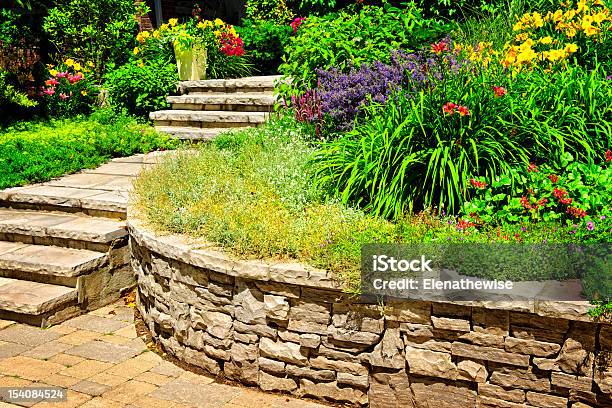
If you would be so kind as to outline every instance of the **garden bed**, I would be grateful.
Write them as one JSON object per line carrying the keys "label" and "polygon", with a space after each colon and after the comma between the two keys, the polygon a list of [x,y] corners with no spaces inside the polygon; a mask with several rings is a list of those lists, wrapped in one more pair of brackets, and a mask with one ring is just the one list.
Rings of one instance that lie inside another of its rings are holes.
{"label": "garden bed", "polygon": [[187,236],[156,234],[138,212],[131,208],[128,216],[132,255],[138,278],[138,307],[155,340],[176,358],[212,373],[269,391],[278,391],[356,405],[426,407],[434,401],[442,406],[474,406],[480,404],[526,403],[537,406],[581,401],[602,406],[611,403],[612,372],[601,358],[609,348],[612,326],[606,323],[594,323],[587,314],[588,304],[564,302],[451,303],[400,301],[383,304],[358,299],[342,292],[339,285],[328,272],[294,263],[238,260]]}

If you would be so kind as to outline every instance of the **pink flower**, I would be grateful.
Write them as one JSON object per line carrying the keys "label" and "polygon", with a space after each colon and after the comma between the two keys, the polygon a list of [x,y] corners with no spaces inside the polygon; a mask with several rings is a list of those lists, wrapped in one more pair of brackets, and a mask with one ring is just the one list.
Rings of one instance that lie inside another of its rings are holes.
{"label": "pink flower", "polygon": [[56,75],[57,78],[65,78],[70,74],[67,72],[58,72]]}
{"label": "pink flower", "polygon": [[63,93],[60,93],[59,96],[61,100],[65,100],[69,98],[69,96]]}
{"label": "pink flower", "polygon": [[45,88],[43,91],[43,93],[49,96],[51,96],[55,94],[55,88],[51,87],[49,88]]}
{"label": "pink flower", "polygon": [[298,28],[301,26],[306,19],[305,17],[297,17],[291,22],[290,26],[292,27],[294,34],[297,33]]}
{"label": "pink flower", "polygon": [[55,86],[59,84],[59,80],[58,82],[55,78],[50,78],[49,80],[45,81],[45,85],[51,87]]}
{"label": "pink flower", "polygon": [[83,79],[83,75],[80,73],[79,73],[75,75],[68,75],[68,79],[71,85]]}

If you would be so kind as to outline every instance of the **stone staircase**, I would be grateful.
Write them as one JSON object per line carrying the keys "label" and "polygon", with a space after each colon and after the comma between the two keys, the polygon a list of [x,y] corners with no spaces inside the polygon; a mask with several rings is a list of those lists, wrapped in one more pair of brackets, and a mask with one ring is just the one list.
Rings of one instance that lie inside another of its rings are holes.
{"label": "stone staircase", "polygon": [[235,128],[259,126],[267,120],[275,104],[274,89],[274,83],[281,76],[261,76],[236,79],[191,81],[179,82],[179,96],[169,96],[168,101],[173,109],[151,112],[150,118],[154,123],[157,130],[170,134],[178,138],[186,140],[202,141],[209,140],[224,131]]}
{"label": "stone staircase", "polygon": [[159,154],[149,154],[114,160],[94,170],[89,170],[46,183],[8,189],[0,192],[0,319],[13,320],[43,327],[57,323],[87,311],[95,309],[118,299],[121,293],[134,285],[134,275],[129,262],[128,235],[125,223],[128,194],[133,178],[142,168],[155,162]]}

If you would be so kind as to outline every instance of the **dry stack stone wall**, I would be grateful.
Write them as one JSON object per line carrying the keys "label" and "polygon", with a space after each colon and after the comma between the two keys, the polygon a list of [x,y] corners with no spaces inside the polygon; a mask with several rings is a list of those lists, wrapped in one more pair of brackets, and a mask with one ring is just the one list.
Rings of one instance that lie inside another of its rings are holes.
{"label": "dry stack stone wall", "polygon": [[342,294],[325,272],[294,265],[269,265],[259,262],[235,262],[219,253],[195,249],[181,237],[157,237],[132,220],[130,227],[133,262],[137,272],[140,311],[151,332],[167,351],[179,359],[208,371],[268,391],[278,391],[335,402],[374,407],[452,407],[507,407],[576,408],[612,406],[612,325],[592,322],[583,312],[586,305],[564,304],[508,304],[466,305],[404,301],[383,306],[373,303],[361,303]]}

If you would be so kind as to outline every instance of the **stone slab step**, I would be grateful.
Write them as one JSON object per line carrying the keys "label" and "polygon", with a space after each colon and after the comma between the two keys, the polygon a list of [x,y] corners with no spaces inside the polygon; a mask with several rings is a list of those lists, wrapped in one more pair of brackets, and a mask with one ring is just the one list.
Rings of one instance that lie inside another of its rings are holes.
{"label": "stone slab step", "polygon": [[229,111],[270,112],[273,108],[276,100],[272,93],[214,93],[195,94],[189,94],[177,96],[169,96],[167,99],[168,103],[172,104],[172,109],[179,110],[211,110]]}
{"label": "stone slab step", "polygon": [[155,128],[157,131],[169,134],[177,138],[182,140],[203,141],[207,141],[211,140],[221,133],[228,131],[228,128],[204,128],[172,126],[156,126]]}
{"label": "stone slab step", "polygon": [[270,115],[268,112],[249,112],[215,111],[170,110],[161,110],[163,111],[152,112],[149,116],[151,120],[155,121],[155,126],[168,126],[220,128],[252,126],[257,126],[264,123]]}
{"label": "stone slab step", "polygon": [[0,317],[10,316],[14,320],[30,323],[44,319],[44,317],[54,313],[70,305],[76,304],[78,296],[75,288],[7,278],[0,278]]}
{"label": "stone slab step", "polygon": [[102,218],[76,214],[13,209],[9,208],[0,208],[0,239],[7,241],[12,241],[36,244],[64,246],[69,248],[84,249],[105,252],[116,242],[126,240],[128,235],[125,222],[106,218]]}
{"label": "stone slab step", "polygon": [[77,277],[87,274],[105,266],[109,261],[109,255],[105,253],[77,249],[40,245],[32,245],[16,242],[8,242],[0,241],[0,276],[10,278],[57,285],[63,285],[71,287],[77,287]]}
{"label": "stone slab step", "polygon": [[270,92],[274,90],[274,83],[282,77],[278,75],[264,76],[249,77],[234,79],[220,79],[193,81],[181,81],[179,84],[179,90],[181,94],[188,94],[210,92],[225,92],[229,93],[238,92],[250,93],[259,92]]}
{"label": "stone slab step", "polygon": [[111,191],[92,188],[68,187],[40,184],[12,188],[0,191],[0,207],[5,207],[40,210],[61,211],[79,213],[95,216],[125,219],[127,210],[128,192],[116,190]]}

